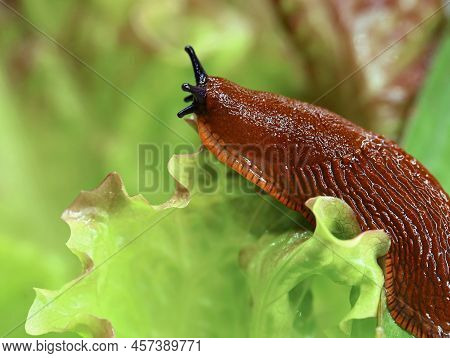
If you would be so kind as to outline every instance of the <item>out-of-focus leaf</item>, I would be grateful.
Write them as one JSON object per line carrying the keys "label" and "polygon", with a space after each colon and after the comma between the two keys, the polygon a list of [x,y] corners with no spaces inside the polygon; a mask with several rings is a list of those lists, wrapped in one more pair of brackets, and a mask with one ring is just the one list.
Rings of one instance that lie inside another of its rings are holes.
{"label": "out-of-focus leaf", "polygon": [[[289,233],[280,236],[266,235],[262,240],[246,249],[242,255],[252,294],[253,303],[251,332],[253,336],[272,336],[283,337],[297,335],[321,335],[325,332],[295,332],[294,327],[295,318],[304,314],[298,307],[312,294],[312,302],[316,291],[307,292],[311,283],[309,279],[315,275],[323,275],[337,283],[358,289],[357,299],[341,319],[339,326],[347,335],[351,334],[351,321],[368,318],[376,316],[384,281],[383,273],[377,262],[377,258],[386,254],[389,247],[389,237],[382,231],[369,231],[362,233],[350,207],[339,199],[328,197],[319,197],[308,201],[307,205],[315,215],[317,225],[314,233],[293,234]],[[289,299],[289,292],[294,289],[299,290],[302,282],[306,286],[301,298],[294,306]],[[373,326],[372,336],[376,334]]]}
{"label": "out-of-focus leaf", "polygon": [[[27,311],[33,301],[33,292],[32,287],[36,285],[46,285],[52,287],[59,284],[67,277],[65,267],[61,259],[53,253],[48,251],[42,250],[39,246],[35,245],[34,246],[22,241],[7,239],[1,235],[0,240],[0,284],[1,288],[0,301],[0,337],[27,337],[22,323],[26,317]],[[54,267],[60,267],[56,271]]]}
{"label": "out-of-focus leaf", "polygon": [[320,104],[367,128],[395,138],[399,134],[413,99],[425,75],[429,57],[438,42],[441,28],[445,20],[443,5],[440,0],[421,1],[421,0],[404,1],[330,0],[309,1],[305,0],[272,0],[274,7],[290,37],[309,81],[309,87],[303,98],[310,102],[320,98]]}
{"label": "out-of-focus leaf", "polygon": [[[201,1],[194,3],[188,0],[180,0],[175,2],[164,2],[148,1],[135,4],[130,12],[130,27],[139,44],[149,51],[156,51],[173,64],[179,65],[186,62],[185,54],[181,50],[186,45],[185,41],[189,38],[189,44],[205,50],[202,54],[202,58],[208,59],[211,54],[221,69],[232,66],[247,53],[252,33],[247,21],[237,9],[223,2],[211,3],[207,1]],[[184,33],[184,37],[180,37],[180,33]],[[176,17],[177,21],[173,21]]]}
{"label": "out-of-focus leaf", "polygon": [[450,132],[450,113],[449,109],[450,99],[450,86],[449,82],[450,76],[450,29],[447,29],[446,36],[438,52],[436,53],[430,73],[419,99],[415,112],[407,129],[403,142],[404,147],[419,160],[426,165],[429,170],[436,176],[445,190],[450,191],[450,142],[449,138]]}

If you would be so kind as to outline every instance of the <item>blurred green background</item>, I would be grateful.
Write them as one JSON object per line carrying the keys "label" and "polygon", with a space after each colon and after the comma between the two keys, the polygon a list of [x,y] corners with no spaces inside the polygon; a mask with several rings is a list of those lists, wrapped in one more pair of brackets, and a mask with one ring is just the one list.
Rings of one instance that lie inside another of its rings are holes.
{"label": "blurred green background", "polygon": [[[162,181],[167,175],[166,165],[177,144],[186,143],[195,148],[199,143],[196,133],[175,115],[183,106],[180,84],[192,81],[192,69],[183,48],[187,43],[194,46],[208,73],[228,78],[244,86],[278,93],[323,105],[366,127],[401,141],[428,166],[449,191],[450,185],[449,153],[450,116],[448,110],[450,91],[448,86],[450,53],[446,20],[441,1],[280,1],[172,0],[168,1],[96,0],[0,0],[0,332],[2,336],[25,318],[34,297],[33,287],[56,288],[79,274],[79,261],[64,245],[71,232],[59,216],[81,190],[94,188],[109,172],[117,171],[122,177],[130,194],[139,192],[138,145],[144,143],[170,146],[159,163],[161,171],[155,181]],[[171,195],[169,190],[142,193],[153,203],[161,203]],[[10,336],[26,336],[22,324]],[[412,29],[416,29],[406,37],[401,37]]]}

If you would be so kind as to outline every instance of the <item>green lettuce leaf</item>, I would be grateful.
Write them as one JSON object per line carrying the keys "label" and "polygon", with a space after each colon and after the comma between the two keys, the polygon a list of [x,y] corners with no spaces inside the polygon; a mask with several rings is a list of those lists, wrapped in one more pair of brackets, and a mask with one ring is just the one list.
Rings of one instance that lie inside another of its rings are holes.
{"label": "green lettuce leaf", "polygon": [[[174,157],[169,166],[172,173],[179,177],[178,190],[172,199],[160,206],[152,206],[141,196],[129,197],[118,174],[110,174],[98,188],[81,194],[63,214],[63,219],[70,225],[71,235],[67,245],[82,261],[82,274],[56,291],[36,289],[36,298],[29,312],[26,330],[29,334],[40,335],[49,332],[76,332],[82,336],[157,337],[239,337],[246,336],[249,311],[249,296],[244,277],[238,263],[239,250],[268,228],[261,225],[266,219],[265,213],[274,209],[254,195],[234,194],[230,183],[242,180],[227,180],[228,170],[218,162],[207,163],[208,153],[204,152],[200,155]],[[182,210],[189,200],[185,187],[191,185],[184,180],[195,174],[204,193],[196,196],[197,189],[191,188],[193,193],[189,205]],[[261,215],[242,215],[256,209]],[[220,182],[218,187],[214,187],[214,181]]]}
{"label": "green lettuce leaf", "polygon": [[[284,337],[298,334],[307,336],[309,332],[295,332],[293,328],[296,316],[304,314],[298,307],[311,296],[308,288],[314,275],[323,275],[335,282],[358,290],[357,299],[340,320],[339,327],[345,334],[351,335],[351,320],[376,317],[384,280],[382,271],[376,260],[387,253],[390,242],[385,231],[373,231],[361,232],[355,216],[349,206],[339,199],[328,197],[319,197],[308,201],[307,205],[315,215],[317,225],[314,233],[289,233],[276,237],[268,235],[244,251],[243,264],[246,268],[253,299],[252,318],[252,336],[275,336]],[[288,296],[294,288],[302,290],[301,297],[296,299],[295,306]],[[315,335],[322,335],[316,329]],[[298,287],[303,282],[305,287]],[[375,326],[372,333],[375,335]]]}
{"label": "green lettuce leaf", "polygon": [[[169,164],[169,171],[177,181],[177,191],[171,199],[162,205],[152,206],[140,195],[129,197],[118,174],[111,173],[98,188],[80,194],[62,216],[72,230],[67,246],[82,262],[82,274],[56,291],[36,289],[36,298],[29,312],[25,330],[30,334],[39,335],[51,332],[74,332],[82,336],[155,337],[336,336],[356,335],[353,322],[375,317],[383,284],[383,276],[376,259],[385,253],[389,245],[386,235],[378,231],[361,233],[355,217],[348,206],[338,199],[322,197],[308,201],[308,205],[316,217],[318,225],[312,234],[298,215],[265,196],[256,195],[254,187],[215,160],[206,151],[191,155],[174,156]],[[375,324],[372,320],[368,325],[362,325],[357,335],[374,336]]]}

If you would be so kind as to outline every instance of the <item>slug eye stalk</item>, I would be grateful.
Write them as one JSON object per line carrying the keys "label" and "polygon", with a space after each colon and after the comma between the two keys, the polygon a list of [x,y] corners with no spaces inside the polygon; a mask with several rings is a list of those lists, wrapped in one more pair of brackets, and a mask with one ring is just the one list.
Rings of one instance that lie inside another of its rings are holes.
{"label": "slug eye stalk", "polygon": [[186,46],[185,49],[189,56],[192,64],[196,81],[196,85],[191,85],[187,83],[182,84],[181,89],[186,92],[190,93],[183,101],[188,102],[193,101],[190,105],[178,112],[177,116],[180,118],[188,114],[194,113],[198,113],[202,111],[206,102],[206,84],[208,77],[203,67],[195,53],[194,49],[190,46]]}

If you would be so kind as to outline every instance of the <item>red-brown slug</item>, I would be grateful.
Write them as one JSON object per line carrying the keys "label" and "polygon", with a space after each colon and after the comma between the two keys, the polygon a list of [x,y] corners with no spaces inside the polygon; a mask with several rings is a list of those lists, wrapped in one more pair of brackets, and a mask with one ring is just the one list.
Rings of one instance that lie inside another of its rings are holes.
{"label": "red-brown slug", "polygon": [[178,113],[179,118],[190,113],[196,113],[198,133],[204,146],[223,162],[285,205],[303,214],[312,222],[313,218],[304,205],[309,198],[322,195],[338,197],[346,202],[354,211],[363,230],[382,229],[389,234],[391,241],[390,250],[386,256],[384,269],[387,306],[396,323],[416,337],[450,337],[450,279],[449,275],[450,255],[450,213],[449,198],[438,182],[423,165],[393,142],[366,130],[335,114],[319,107],[271,93],[249,90],[224,79],[207,75],[191,47],[185,47],[194,68],[196,85],[183,84],[182,90],[192,93],[185,99],[193,103]]}

